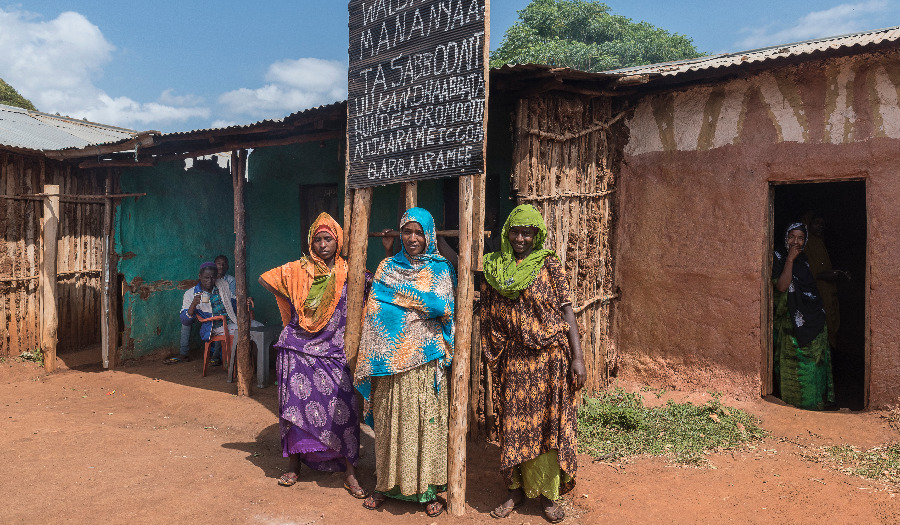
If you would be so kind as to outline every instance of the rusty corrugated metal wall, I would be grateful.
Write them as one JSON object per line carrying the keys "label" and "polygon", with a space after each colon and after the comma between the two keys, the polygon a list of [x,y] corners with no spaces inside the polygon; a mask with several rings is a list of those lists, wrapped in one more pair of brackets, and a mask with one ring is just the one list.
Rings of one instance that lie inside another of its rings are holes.
{"label": "rusty corrugated metal wall", "polygon": [[[40,346],[40,303],[39,282],[42,235],[41,225],[42,205],[41,201],[0,199],[0,231],[5,243],[0,252],[0,356],[14,356]],[[58,280],[59,352],[100,343],[100,325],[99,321],[102,214],[103,204],[63,202],[61,206],[58,252]],[[105,181],[103,175],[91,171],[77,170],[66,164],[18,153],[2,152],[0,156],[0,195],[10,196],[40,193],[45,184],[59,184],[61,194],[102,195]]]}

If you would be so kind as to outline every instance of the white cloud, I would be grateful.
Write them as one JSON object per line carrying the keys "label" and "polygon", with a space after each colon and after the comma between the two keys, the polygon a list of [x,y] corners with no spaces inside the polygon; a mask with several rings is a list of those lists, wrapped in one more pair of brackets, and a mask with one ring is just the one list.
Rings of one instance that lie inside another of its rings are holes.
{"label": "white cloud", "polygon": [[865,2],[841,4],[826,10],[811,12],[797,20],[791,27],[779,29],[772,26],[752,28],[745,28],[741,32],[750,35],[734,45],[739,49],[743,50],[845,34],[882,27],[881,18],[877,16],[887,11],[889,7],[887,0],[870,0]]}
{"label": "white cloud", "polygon": [[174,95],[171,89],[164,91],[157,102],[140,102],[124,96],[112,97],[97,87],[94,82],[113,58],[115,48],[103,35],[100,29],[80,13],[66,11],[50,21],[41,20],[39,15],[22,11],[0,9],[0,76],[43,111],[83,118],[102,123],[127,127],[137,127],[182,121],[195,117],[208,117],[209,112],[196,97]]}
{"label": "white cloud", "polygon": [[341,62],[311,58],[302,58],[294,60],[281,60],[270,65],[264,80],[268,83],[257,89],[242,88],[224,93],[218,98],[227,113],[234,115],[245,115],[256,119],[279,118],[294,112],[346,98],[347,74],[347,66]]}

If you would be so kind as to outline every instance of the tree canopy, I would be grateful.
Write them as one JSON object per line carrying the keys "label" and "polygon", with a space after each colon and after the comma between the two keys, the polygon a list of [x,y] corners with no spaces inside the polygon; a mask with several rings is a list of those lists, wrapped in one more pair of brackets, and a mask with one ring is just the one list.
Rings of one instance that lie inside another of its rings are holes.
{"label": "tree canopy", "polygon": [[0,104],[18,107],[30,110],[36,110],[32,102],[25,98],[1,78],[0,79]]}
{"label": "tree canopy", "polygon": [[498,49],[491,53],[491,67],[499,67],[505,64],[543,64],[592,72],[692,58],[703,56],[695,48],[690,38],[669,32],[645,22],[634,22],[626,17],[612,14],[608,5],[591,0],[532,0],[530,4],[518,12],[520,18],[507,31]]}

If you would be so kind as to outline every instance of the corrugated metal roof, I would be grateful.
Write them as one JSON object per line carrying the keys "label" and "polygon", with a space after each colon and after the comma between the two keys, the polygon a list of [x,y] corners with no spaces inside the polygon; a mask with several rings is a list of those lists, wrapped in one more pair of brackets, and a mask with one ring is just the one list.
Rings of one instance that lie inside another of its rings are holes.
{"label": "corrugated metal roof", "polygon": [[137,133],[131,130],[37,112],[11,106],[0,105],[0,145],[29,150],[55,150],[67,148],[76,148],[133,138]]}
{"label": "corrugated metal roof", "polygon": [[694,59],[647,65],[607,71],[605,73],[625,76],[630,75],[655,74],[663,76],[672,76],[693,71],[731,67],[744,64],[763,62],[769,60],[806,55],[819,51],[836,50],[857,46],[862,47],[900,40],[900,26],[845,35],[823,38],[734,53],[710,55]]}
{"label": "corrugated metal roof", "polygon": [[276,119],[266,119],[249,124],[237,125],[216,128],[196,129],[188,131],[166,133],[158,135],[159,138],[167,138],[185,136],[195,134],[201,134],[211,132],[250,131],[254,128],[275,124],[287,124],[293,121],[321,113],[326,113],[346,105],[346,100],[303,110],[293,113],[285,117]]}

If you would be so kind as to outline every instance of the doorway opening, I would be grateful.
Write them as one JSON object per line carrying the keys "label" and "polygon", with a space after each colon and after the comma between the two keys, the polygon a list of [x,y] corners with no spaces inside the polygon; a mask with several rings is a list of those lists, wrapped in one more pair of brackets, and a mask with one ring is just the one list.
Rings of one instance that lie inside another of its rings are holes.
{"label": "doorway opening", "polygon": [[[773,185],[773,248],[784,249],[785,229],[793,222],[807,222],[812,235],[818,235],[823,242],[833,269],[840,271],[826,276],[814,270],[826,310],[831,349],[836,407],[860,410],[865,409],[867,372],[866,346],[866,286],[867,220],[865,181],[832,182]],[[771,341],[772,327],[770,323],[768,333]],[[825,298],[830,293],[835,300]],[[776,386],[773,393],[778,394]]]}

